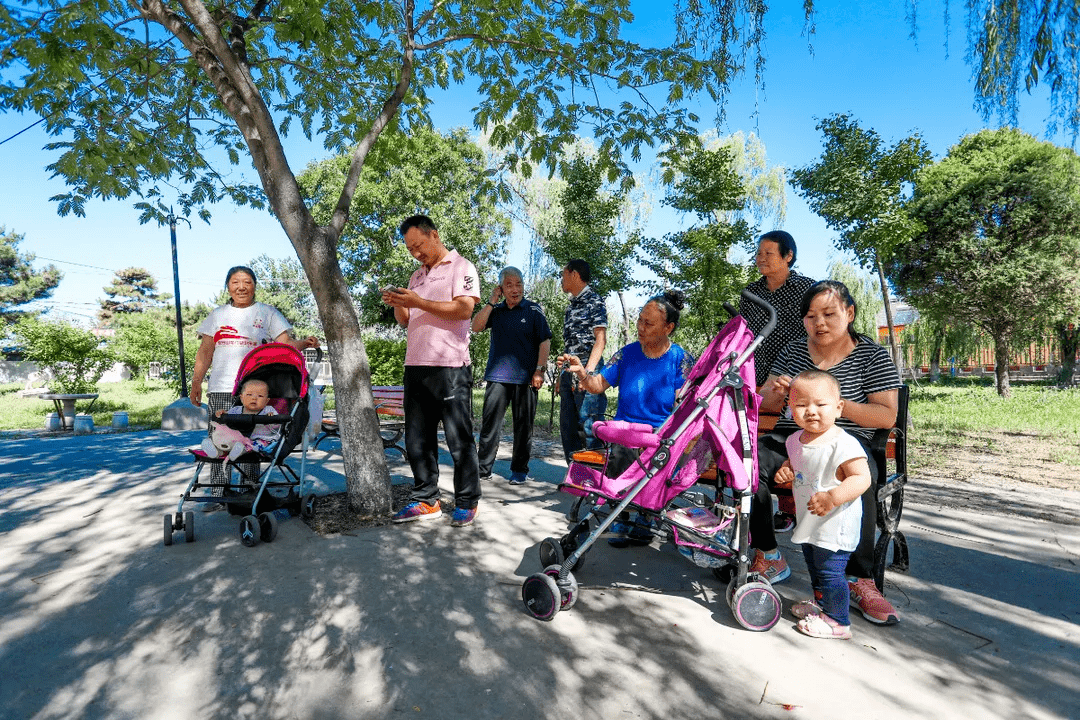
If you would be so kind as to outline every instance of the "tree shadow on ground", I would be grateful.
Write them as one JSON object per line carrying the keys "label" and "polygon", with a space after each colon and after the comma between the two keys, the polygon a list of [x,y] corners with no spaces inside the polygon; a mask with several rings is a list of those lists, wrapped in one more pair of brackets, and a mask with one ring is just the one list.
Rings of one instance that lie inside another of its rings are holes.
{"label": "tree shadow on ground", "polygon": [[[891,709],[879,716],[951,716],[939,712],[943,696],[957,717],[1022,717],[1034,709],[1068,717],[1078,682],[1065,668],[1078,643],[1057,610],[1018,591],[1002,593],[1004,581],[1076,584],[1077,568],[1031,556],[1041,528],[1029,525],[1011,541],[1021,553],[1012,557],[941,541],[935,532],[910,533],[917,570],[912,577],[894,576],[891,587],[909,597],[904,624],[881,629],[856,620],[857,642],[824,646],[793,633],[786,617],[771,633],[752,634],[735,625],[709,572],[688,564],[669,546],[619,550],[598,546],[581,573],[582,595],[576,607],[543,624],[525,614],[519,594],[523,577],[539,569],[534,548],[542,538],[563,532],[570,498],[540,493],[545,483],[487,488],[480,517],[472,528],[451,529],[445,521],[364,529],[322,538],[296,520],[284,522],[276,542],[245,549],[236,538],[237,519],[222,512],[196,515],[197,542],[162,547],[161,516],[172,509],[193,468],[160,432],[18,443],[8,452],[19,459],[0,479],[0,607],[0,663],[6,669],[0,704],[11,717],[381,718],[399,715],[484,718],[640,717],[644,718],[785,717],[783,708],[767,697],[796,698],[811,718],[838,695]],[[992,570],[992,579],[973,571],[969,588],[945,572],[926,573],[924,561],[945,569],[957,561]],[[801,574],[785,597],[805,591]],[[969,624],[983,639],[969,640]]]}

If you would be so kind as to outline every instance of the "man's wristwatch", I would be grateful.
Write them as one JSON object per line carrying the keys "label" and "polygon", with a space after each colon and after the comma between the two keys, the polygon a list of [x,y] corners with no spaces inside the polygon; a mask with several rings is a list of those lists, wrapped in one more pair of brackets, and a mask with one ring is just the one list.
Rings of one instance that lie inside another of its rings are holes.
{"label": "man's wristwatch", "polygon": [[539,371],[544,371],[546,370],[546,366],[541,365],[536,367],[534,372]]}

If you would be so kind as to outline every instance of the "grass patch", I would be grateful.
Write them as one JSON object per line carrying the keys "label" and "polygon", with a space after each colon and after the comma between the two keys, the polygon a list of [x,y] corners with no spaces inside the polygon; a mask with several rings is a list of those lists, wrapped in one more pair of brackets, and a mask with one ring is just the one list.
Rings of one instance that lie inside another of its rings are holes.
{"label": "grass patch", "polygon": [[[534,433],[538,431],[558,436],[560,432],[559,424],[560,401],[557,387],[553,399],[550,384],[540,388],[534,425]],[[484,396],[484,387],[477,387],[472,390],[472,409],[474,420],[474,430],[479,432],[482,419]],[[606,393],[608,400],[606,414],[609,418],[614,416],[617,409],[617,389],[609,388]],[[512,432],[512,408],[508,405],[504,418],[503,430],[504,434]]]}
{"label": "grass patch", "polygon": [[1076,419],[1080,414],[1080,388],[1061,389],[1049,384],[1035,384],[1013,385],[1011,398],[1000,398],[990,381],[953,380],[940,384],[911,385],[910,408],[916,441],[922,437],[958,436],[966,432],[993,430],[1044,435],[1080,440],[1080,424]]}
{"label": "grass patch", "polygon": [[[153,428],[160,428],[162,409],[176,399],[175,392],[162,382],[154,381],[143,382],[127,381],[118,383],[103,383],[98,386],[99,397],[93,405],[91,413],[96,427],[111,427],[113,411],[123,410],[128,412],[129,424]],[[55,412],[54,402],[31,396],[21,397],[16,393],[24,387],[18,383],[0,385],[0,430],[44,429],[45,417],[48,413]],[[87,401],[76,403],[76,412],[85,412],[90,403]]]}

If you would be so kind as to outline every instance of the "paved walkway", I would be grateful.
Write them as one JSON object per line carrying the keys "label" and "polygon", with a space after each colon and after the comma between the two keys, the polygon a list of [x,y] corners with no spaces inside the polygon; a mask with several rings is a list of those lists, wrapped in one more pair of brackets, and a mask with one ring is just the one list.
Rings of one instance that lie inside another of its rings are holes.
{"label": "paved walkway", "polygon": [[[583,591],[575,608],[544,624],[525,615],[518,592],[523,578],[539,569],[537,546],[544,537],[563,533],[569,498],[554,491],[565,467],[555,456],[533,461],[535,480],[516,488],[497,478],[487,486],[476,525],[458,530],[443,520],[321,538],[296,519],[284,522],[277,541],[248,549],[239,544],[236,519],[222,512],[197,515],[197,542],[163,547],[161,525],[193,471],[181,449],[198,443],[201,433],[138,432],[77,437],[7,439],[0,484],[0,718],[294,718],[326,720],[368,718],[840,718],[1020,719],[1080,717],[1080,525],[1080,494],[1032,489],[985,507],[952,502],[949,488],[912,485],[904,518],[912,559],[911,575],[889,575],[887,592],[902,614],[901,625],[882,629],[855,618],[853,642],[817,641],[798,635],[787,615],[770,633],[749,633],[735,624],[710,573],[686,563],[669,545],[617,550],[600,543],[577,575]],[[342,486],[340,455],[313,452],[312,473],[328,489]],[[809,594],[806,571],[793,562],[794,577],[777,588],[788,601]],[[1050,503],[1068,509],[1062,522],[1031,519],[1026,509]],[[395,482],[408,482],[408,468],[390,452]],[[506,447],[495,473],[508,471]]]}

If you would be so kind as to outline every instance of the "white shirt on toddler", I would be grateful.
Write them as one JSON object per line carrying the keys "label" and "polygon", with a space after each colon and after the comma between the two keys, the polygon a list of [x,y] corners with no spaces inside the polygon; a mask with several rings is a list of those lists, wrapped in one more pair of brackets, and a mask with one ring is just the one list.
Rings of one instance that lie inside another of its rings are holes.
{"label": "white shirt on toddler", "polygon": [[822,442],[808,445],[800,441],[801,430],[787,437],[786,444],[789,459],[795,478],[791,485],[798,519],[791,541],[800,544],[807,543],[827,550],[853,552],[860,541],[862,516],[861,498],[857,498],[833,509],[823,517],[812,514],[807,507],[810,499],[816,492],[826,492],[842,484],[837,478],[837,469],[850,459],[867,458],[863,446],[851,435],[839,427],[833,437]]}

